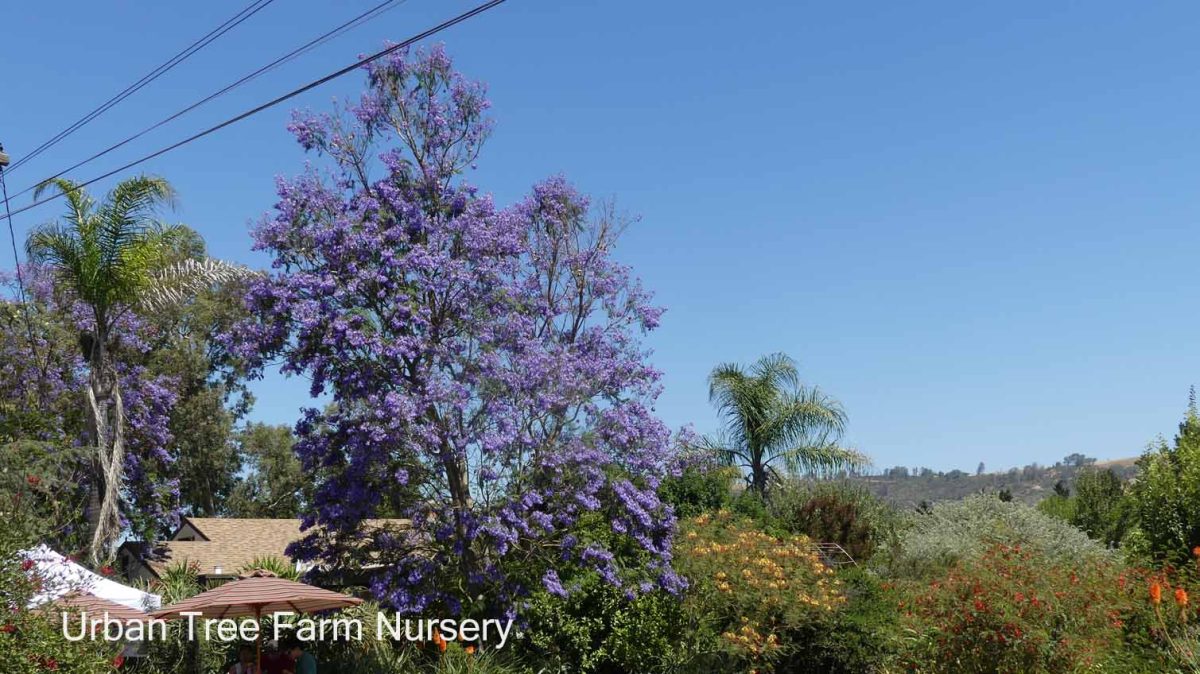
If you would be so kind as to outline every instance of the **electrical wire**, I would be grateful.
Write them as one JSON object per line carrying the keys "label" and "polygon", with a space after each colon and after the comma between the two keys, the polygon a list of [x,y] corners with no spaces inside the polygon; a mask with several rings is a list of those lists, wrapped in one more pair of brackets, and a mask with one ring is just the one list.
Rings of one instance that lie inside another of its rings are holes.
{"label": "electrical wire", "polygon": [[147,85],[275,1],[273,0],[255,0],[253,2],[222,24],[205,35],[128,87],[15,162],[7,169],[11,172],[67,137],[122,101]]}
{"label": "electrical wire", "polygon": [[384,13],[403,4],[409,0],[385,0],[337,27],[313,39],[219,90],[125,139],[41,181],[32,185],[13,195],[14,200],[35,189],[37,185],[62,176],[120,148],[127,144],[250,81],[342,34],[380,16]]}
{"label": "electrical wire", "polygon": [[[19,255],[11,216],[10,203],[5,177],[5,167],[0,166],[0,187],[2,191],[4,206],[7,217],[8,227],[16,271],[16,278],[18,286],[18,296],[23,308],[26,328],[32,356],[36,362],[40,362],[37,352],[37,345],[32,328],[32,322],[22,271],[19,262]],[[0,146],[0,152],[4,147]]]}
{"label": "electrical wire", "polygon": [[[72,191],[81,189],[181,147],[270,108],[384,57],[443,31],[506,2],[508,0],[491,0],[410,38],[362,59],[238,115],[110,171],[75,186]],[[66,192],[60,190],[53,195],[11,212],[9,216],[11,226],[11,216],[22,213],[63,196]]]}

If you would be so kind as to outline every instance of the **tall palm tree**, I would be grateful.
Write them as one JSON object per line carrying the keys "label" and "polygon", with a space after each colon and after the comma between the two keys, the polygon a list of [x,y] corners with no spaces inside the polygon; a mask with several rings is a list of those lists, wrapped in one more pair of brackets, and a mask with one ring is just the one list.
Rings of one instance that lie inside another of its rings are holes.
{"label": "tall palm tree", "polygon": [[725,422],[723,432],[716,438],[705,438],[702,443],[728,463],[746,469],[749,487],[760,494],[765,493],[771,479],[781,477],[780,468],[790,472],[828,471],[865,465],[868,459],[858,452],[838,446],[845,428],[846,416],[840,404],[814,387],[805,386],[800,380],[795,362],[782,353],[764,356],[748,368],[734,363],[721,364],[709,374],[710,399]]}
{"label": "tall palm tree", "polygon": [[71,180],[55,178],[37,187],[35,199],[48,189],[58,189],[68,205],[64,219],[43,224],[30,234],[26,244],[30,261],[51,267],[61,285],[68,289],[91,310],[91,330],[80,334],[80,347],[89,369],[85,410],[96,478],[90,486],[88,521],[91,532],[90,556],[95,565],[107,558],[120,532],[120,504],[125,454],[125,418],[118,375],[113,358],[113,329],[123,315],[180,300],[199,288],[246,275],[248,270],[214,260],[181,259],[180,251],[188,248],[192,234],[186,227],[161,224],[155,217],[162,206],[174,205],[174,191],[163,178],[141,176],[123,180],[99,204]]}

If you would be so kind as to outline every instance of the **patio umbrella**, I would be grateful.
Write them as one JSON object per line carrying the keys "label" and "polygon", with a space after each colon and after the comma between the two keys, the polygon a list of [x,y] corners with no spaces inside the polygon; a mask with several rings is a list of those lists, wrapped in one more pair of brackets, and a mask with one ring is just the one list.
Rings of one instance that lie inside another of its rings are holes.
{"label": "patio umbrella", "polygon": [[89,593],[80,592],[67,595],[53,601],[50,605],[54,611],[61,613],[76,614],[84,614],[92,616],[97,616],[106,614],[110,617],[126,623],[136,621],[145,621],[149,616],[144,612]]}
{"label": "patio umbrella", "polygon": [[[107,615],[108,618],[119,620],[127,626],[131,623],[140,622],[144,623],[149,617],[147,613],[115,602],[106,598],[85,592],[77,592],[60,597],[38,609],[50,614],[76,616],[82,619],[86,616],[94,617]],[[140,655],[143,644],[139,641],[131,641],[127,638],[124,644],[122,654],[126,656]]]}
{"label": "patio umbrella", "polygon": [[[278,577],[267,571],[261,570],[152,613],[152,617],[164,619],[178,619],[186,612],[208,618],[225,618],[254,617],[257,621],[265,614],[280,612],[309,613],[346,608],[361,604],[361,599]],[[261,672],[261,630],[255,643],[257,668]]]}

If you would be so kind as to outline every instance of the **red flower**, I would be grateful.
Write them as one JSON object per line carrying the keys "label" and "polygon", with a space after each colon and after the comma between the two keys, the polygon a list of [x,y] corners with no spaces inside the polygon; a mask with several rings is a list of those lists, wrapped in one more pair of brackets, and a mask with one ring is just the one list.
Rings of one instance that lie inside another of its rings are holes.
{"label": "red flower", "polygon": [[118,668],[122,667],[125,662],[125,657],[122,655],[118,655],[113,658],[112,664],[114,668]]}
{"label": "red flower", "polygon": [[0,626],[0,633],[13,633],[17,630],[14,624],[9,623]]}
{"label": "red flower", "polygon": [[1150,596],[1153,603],[1157,605],[1161,603],[1162,587],[1158,582],[1153,582],[1150,587]]}
{"label": "red flower", "polygon": [[41,665],[46,669],[52,671],[56,671],[59,669],[59,665],[56,659],[52,657],[42,659]]}
{"label": "red flower", "polygon": [[1187,606],[1188,602],[1188,594],[1184,588],[1177,588],[1174,593],[1175,602],[1178,606],[1183,607]]}
{"label": "red flower", "polygon": [[27,572],[33,568],[34,564],[32,560],[27,559],[22,561],[21,567],[22,571]]}
{"label": "red flower", "polygon": [[27,483],[32,487],[36,487],[40,484],[41,480],[40,476],[34,475],[28,475],[27,478]]}
{"label": "red flower", "polygon": [[112,566],[107,565],[100,567],[99,571],[102,575],[106,576],[110,576],[114,574],[114,570]]}

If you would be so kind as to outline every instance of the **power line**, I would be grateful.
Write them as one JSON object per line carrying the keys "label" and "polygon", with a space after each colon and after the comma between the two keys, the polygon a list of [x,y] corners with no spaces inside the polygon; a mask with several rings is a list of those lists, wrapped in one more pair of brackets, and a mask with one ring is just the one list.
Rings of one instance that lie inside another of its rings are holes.
{"label": "power line", "polygon": [[[288,100],[359,68],[454,26],[502,4],[508,0],[491,0],[393,46],[387,48],[258,106],[184,139],[75,186],[72,191],[81,189],[176,149]],[[62,196],[66,193],[60,190],[53,195],[11,212],[8,216],[11,224],[11,216],[25,212]]]}
{"label": "power line", "polygon": [[251,4],[202,37],[134,83],[27,154],[9,167],[10,172],[45,151],[156,79],[275,1],[273,0],[255,0]]}
{"label": "power line", "polygon": [[[3,200],[8,223],[8,228],[13,254],[18,286],[18,296],[23,308],[24,318],[32,356],[36,362],[41,362],[38,357],[36,340],[33,333],[29,304],[25,290],[24,280],[19,261],[19,255],[11,217],[10,202],[5,177],[5,166],[0,162],[0,190],[2,190]],[[0,155],[3,155],[3,146],[0,146]]]}
{"label": "power line", "polygon": [[267,72],[354,28],[380,16],[385,12],[404,4],[408,0],[385,0],[337,27],[313,39],[219,90],[125,139],[41,181],[32,185],[13,195],[14,200],[35,189],[37,185],[62,176],[83,166],[127,144],[250,81]]}

